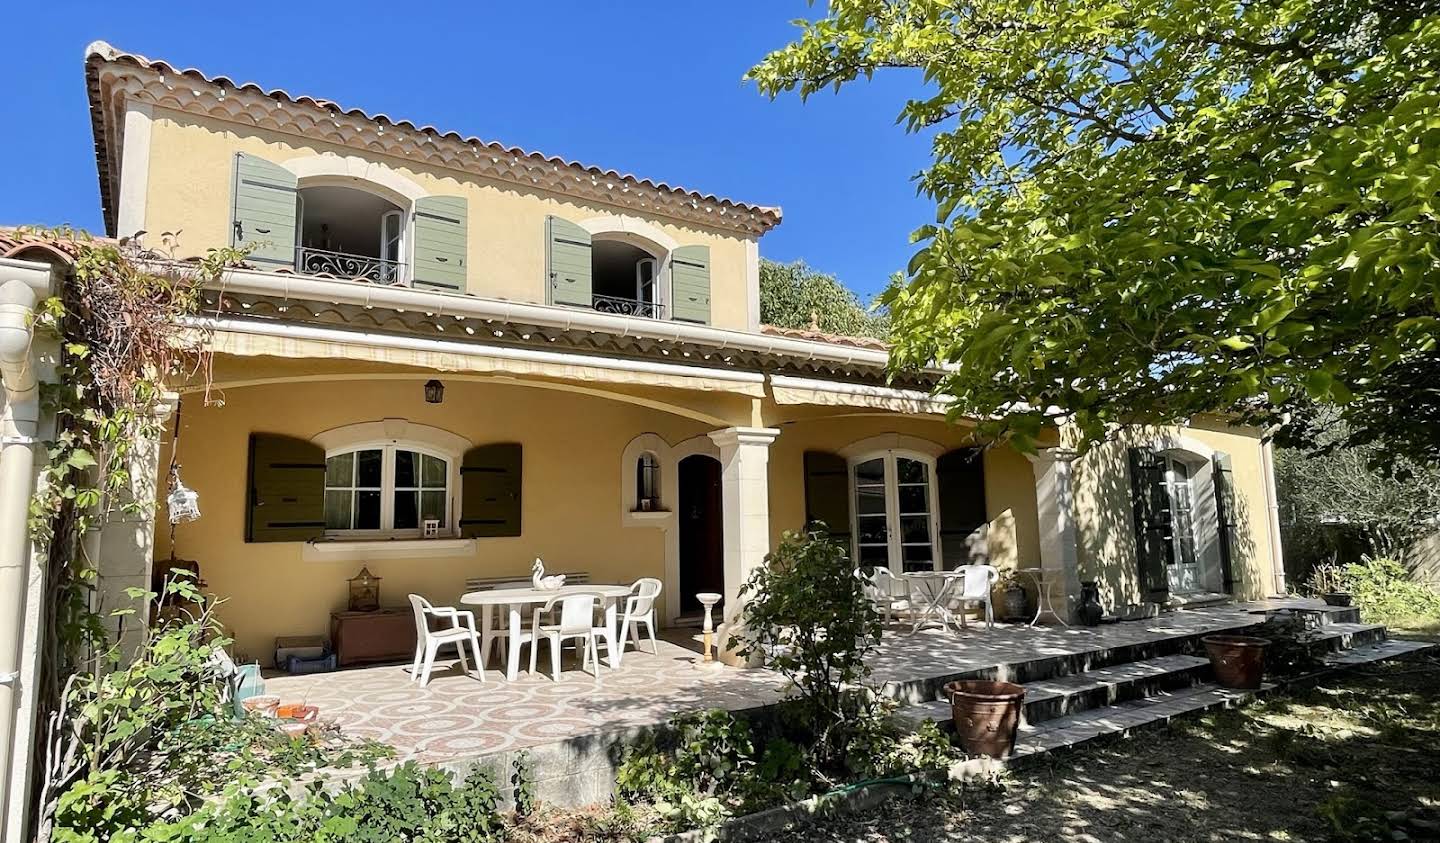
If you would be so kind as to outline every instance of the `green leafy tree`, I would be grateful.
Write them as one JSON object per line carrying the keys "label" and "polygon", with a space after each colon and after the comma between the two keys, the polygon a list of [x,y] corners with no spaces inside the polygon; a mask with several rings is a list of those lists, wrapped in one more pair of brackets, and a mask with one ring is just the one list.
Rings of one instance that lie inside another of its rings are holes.
{"label": "green leafy tree", "polygon": [[811,268],[801,260],[786,264],[762,259],[760,267],[760,296],[761,320],[764,324],[793,329],[816,329],[829,333],[850,336],[884,338],[889,330],[885,313],[868,310],[854,293],[833,276]]}
{"label": "green leafy tree", "polygon": [[957,398],[957,409],[1027,448],[1047,421],[1071,421],[1088,441],[1104,437],[1114,424],[1174,422],[1214,410],[1267,424],[1311,400],[1338,403],[1357,440],[1387,438],[1421,456],[1440,457],[1439,273],[1440,7],[1434,0],[1067,0],[1041,4],[1003,0],[832,0],[794,43],[769,55],[748,74],[764,93],[808,95],[892,68],[916,71],[917,92],[900,113],[905,126],[933,136],[933,162],[918,181],[937,207],[935,222],[919,228],[908,283],[887,292],[897,364],[952,363],[938,389]]}

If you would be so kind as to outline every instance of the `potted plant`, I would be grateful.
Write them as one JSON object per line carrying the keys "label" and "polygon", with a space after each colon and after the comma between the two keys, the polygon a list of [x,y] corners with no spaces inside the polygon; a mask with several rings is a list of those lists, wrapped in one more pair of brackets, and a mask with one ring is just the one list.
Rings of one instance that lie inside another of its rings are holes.
{"label": "potted plant", "polygon": [[1327,605],[1335,607],[1348,607],[1352,605],[1353,597],[1350,589],[1349,578],[1342,566],[1334,563],[1321,563],[1313,568],[1307,584],[1311,593],[1321,597]]}
{"label": "potted plant", "polygon": [[1002,603],[1005,617],[1011,621],[1028,620],[1032,614],[1028,594],[1018,574],[1013,571],[1007,571],[1002,576],[999,583],[1002,596]]}

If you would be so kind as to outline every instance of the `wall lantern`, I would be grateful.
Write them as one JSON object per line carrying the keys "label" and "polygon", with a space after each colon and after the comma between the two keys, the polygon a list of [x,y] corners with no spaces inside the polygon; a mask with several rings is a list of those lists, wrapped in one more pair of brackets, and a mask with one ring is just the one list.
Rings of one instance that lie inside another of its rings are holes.
{"label": "wall lantern", "polygon": [[444,387],[443,383],[435,378],[425,382],[424,389],[425,402],[432,404],[439,404],[443,402]]}

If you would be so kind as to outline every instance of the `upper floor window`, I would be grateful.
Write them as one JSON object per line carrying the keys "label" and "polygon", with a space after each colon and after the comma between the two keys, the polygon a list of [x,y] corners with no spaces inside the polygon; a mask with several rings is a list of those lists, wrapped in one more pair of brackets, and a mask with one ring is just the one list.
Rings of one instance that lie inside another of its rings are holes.
{"label": "upper floor window", "polygon": [[439,532],[451,533],[451,464],[446,458],[404,443],[352,449],[326,454],[325,511],[327,533],[368,532],[389,535],[422,535],[427,521],[435,521]]}
{"label": "upper floor window", "polygon": [[861,566],[885,567],[895,573],[936,570],[941,566],[935,544],[937,507],[935,497],[934,458],[917,453],[889,451],[884,453],[864,455],[850,461],[850,474],[854,512],[854,557]]}
{"label": "upper floor window", "polygon": [[660,304],[657,297],[658,263],[655,256],[636,246],[623,242],[596,237],[593,241],[591,250],[592,300],[594,309],[626,315],[658,316]]}
{"label": "upper floor window", "polygon": [[378,195],[352,188],[323,185],[298,189],[297,270],[309,274],[327,274],[349,279],[363,279],[378,283],[393,284],[406,280],[404,256],[405,213],[400,207]]}

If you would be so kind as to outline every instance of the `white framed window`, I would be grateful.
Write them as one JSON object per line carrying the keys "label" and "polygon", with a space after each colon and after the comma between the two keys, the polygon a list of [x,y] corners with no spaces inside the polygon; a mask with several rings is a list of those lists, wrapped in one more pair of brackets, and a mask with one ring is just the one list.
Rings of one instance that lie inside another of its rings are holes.
{"label": "white framed window", "polygon": [[938,512],[934,457],[916,452],[892,450],[860,455],[849,460],[853,535],[853,557],[860,566],[884,567],[895,573],[938,570],[941,566],[940,554],[936,545]]}
{"label": "white framed window", "polygon": [[647,451],[642,453],[636,461],[635,496],[635,511],[657,511],[661,509],[660,497],[661,471],[660,461],[653,452]]}
{"label": "white framed window", "polygon": [[1195,494],[1191,467],[1184,461],[1171,456],[1165,456],[1163,482],[1165,493],[1162,498],[1167,505],[1162,516],[1168,526],[1167,557],[1171,590],[1182,593],[1200,590],[1203,579],[1196,539],[1195,520]]}
{"label": "white framed window", "polygon": [[412,443],[396,442],[359,445],[326,453],[325,509],[327,535],[342,537],[421,537],[426,520],[437,520],[441,535],[454,535],[455,459],[432,449]]}

